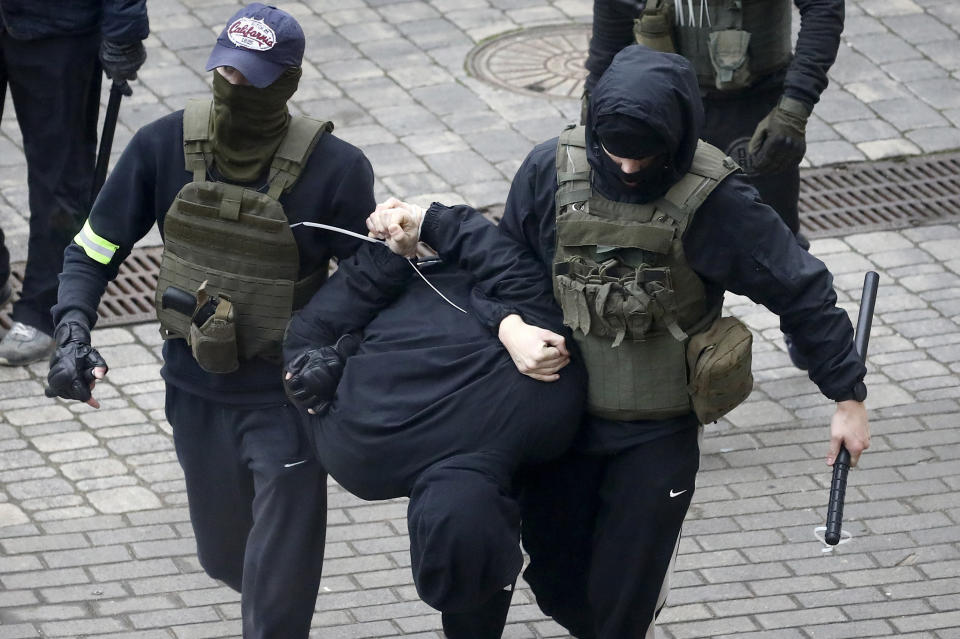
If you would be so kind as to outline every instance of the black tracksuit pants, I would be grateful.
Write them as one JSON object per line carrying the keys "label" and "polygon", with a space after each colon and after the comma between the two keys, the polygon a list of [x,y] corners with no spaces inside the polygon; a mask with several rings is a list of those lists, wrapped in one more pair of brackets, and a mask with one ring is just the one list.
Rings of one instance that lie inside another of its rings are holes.
{"label": "black tracksuit pants", "polygon": [[[53,329],[50,309],[57,300],[58,275],[62,269],[64,249],[80,229],[88,213],[95,161],[101,72],[98,56],[100,36],[96,34],[25,41],[16,40],[0,27],[0,116],[7,87],[10,91],[22,136],[27,165],[27,183],[30,215],[28,257],[21,296],[11,309],[13,319],[52,335]],[[0,286],[10,276],[10,257],[0,228]]]}
{"label": "black tracksuit pants", "polygon": [[573,451],[560,459],[528,469],[520,479],[523,543],[531,561],[523,575],[532,588],[540,608],[580,639],[615,639],[652,637],[655,618],[664,603],[683,521],[695,490],[695,479],[699,466],[699,428],[690,428],[606,455],[589,455]]}
{"label": "black tracksuit pants", "polygon": [[168,384],[166,391],[166,416],[173,429],[176,451],[185,476],[191,521],[195,533],[199,560],[206,573],[240,592],[244,639],[305,639],[308,635],[320,582],[324,550],[326,515],[326,474],[313,456],[306,432],[306,418],[290,404],[261,407],[242,407],[210,401]]}

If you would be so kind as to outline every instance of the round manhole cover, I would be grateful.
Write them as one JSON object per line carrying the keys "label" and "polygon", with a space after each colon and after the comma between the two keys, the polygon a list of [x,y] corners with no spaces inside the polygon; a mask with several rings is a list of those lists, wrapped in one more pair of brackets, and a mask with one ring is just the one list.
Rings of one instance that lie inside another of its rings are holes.
{"label": "round manhole cover", "polygon": [[519,93],[567,98],[580,98],[586,73],[584,66],[587,55],[591,30],[590,25],[567,24],[536,27],[506,34],[481,44],[468,54],[467,67],[471,74],[496,85]]}

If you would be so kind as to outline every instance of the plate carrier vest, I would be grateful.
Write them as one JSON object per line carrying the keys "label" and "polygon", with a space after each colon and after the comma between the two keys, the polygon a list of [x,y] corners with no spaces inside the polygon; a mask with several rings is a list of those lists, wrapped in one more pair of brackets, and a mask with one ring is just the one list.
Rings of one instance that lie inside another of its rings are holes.
{"label": "plate carrier vest", "polygon": [[591,170],[586,158],[584,126],[570,126],[560,136],[557,150],[556,251],[553,266],[554,293],[583,356],[588,373],[587,409],[590,414],[616,420],[662,419],[687,414],[692,410],[688,387],[686,347],[689,336],[706,330],[720,314],[721,307],[707,309],[704,283],[685,261],[681,239],[695,211],[720,182],[739,167],[716,147],[699,141],[691,168],[663,197],[651,203],[635,204],[611,201],[595,193],[591,186]]}
{"label": "plate carrier vest", "polygon": [[[751,86],[758,78],[771,74],[787,66],[792,58],[792,41],[791,34],[792,0],[698,0],[692,4],[696,14],[691,16],[685,0],[649,0],[648,4],[662,6],[672,26],[674,51],[691,61],[697,74],[699,86],[705,89],[736,90]],[[641,38],[639,24],[635,31],[638,43],[650,45]],[[683,20],[678,19],[678,12],[683,12]]]}
{"label": "plate carrier vest", "polygon": [[[283,334],[293,310],[305,304],[327,278],[329,264],[325,263],[299,282],[299,251],[279,197],[295,184],[303,167],[323,134],[333,129],[333,124],[302,117],[292,117],[285,135],[271,162],[266,193],[234,184],[207,180],[207,172],[212,163],[212,100],[193,100],[186,106],[183,119],[183,136],[185,168],[193,173],[193,180],[180,190],[166,214],[164,225],[164,244],[155,302],[163,339],[182,338],[191,343],[191,317],[171,309],[162,307],[161,298],[168,286],[175,286],[196,295],[203,283],[206,295],[226,298],[232,303],[236,333],[236,355],[239,360],[258,358],[280,361]],[[205,365],[192,343],[201,368],[216,370]]]}

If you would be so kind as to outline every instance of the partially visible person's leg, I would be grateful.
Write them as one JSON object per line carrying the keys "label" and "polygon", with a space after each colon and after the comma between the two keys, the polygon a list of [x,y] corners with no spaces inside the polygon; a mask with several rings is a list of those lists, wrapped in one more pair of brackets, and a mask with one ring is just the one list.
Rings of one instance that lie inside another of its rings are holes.
{"label": "partially visible person's leg", "polygon": [[507,457],[493,451],[456,456],[438,463],[421,473],[410,496],[408,518],[413,576],[418,593],[424,601],[441,612],[445,633],[451,639],[498,639],[502,633],[514,584],[523,562],[519,544],[520,519],[518,506],[510,491],[510,462]]}
{"label": "partially visible person's leg", "polygon": [[517,480],[520,491],[523,545],[530,557],[530,564],[524,572],[524,578],[530,585],[540,608],[579,639],[594,638],[594,617],[587,597],[587,586],[592,553],[595,521],[600,504],[599,497],[605,458],[571,452],[556,460],[524,469]]}
{"label": "partially visible person's leg", "polygon": [[59,273],[62,268],[63,252],[81,226],[88,213],[97,139],[97,115],[99,107],[101,74],[98,58],[99,34],[30,41],[15,41],[4,35],[4,65],[22,137],[27,164],[30,214],[30,230],[28,258],[21,295],[13,309],[13,320],[52,336],[53,327],[50,309],[56,300]]}
{"label": "partially visible person's leg", "polygon": [[204,399],[167,385],[166,415],[173,429],[177,455],[185,474],[189,506],[201,565],[208,574],[242,593],[241,606],[245,639],[287,638],[306,639],[319,587],[325,538],[326,506],[326,477],[305,440],[303,416],[290,405],[245,410]]}
{"label": "partially visible person's leg", "polygon": [[[9,300],[12,293],[9,280],[10,276],[10,257],[9,252],[5,244],[5,237],[2,228],[0,228],[0,308]],[[6,40],[6,35],[0,35],[0,118],[2,118],[4,108],[7,84],[4,51],[4,43]]]}
{"label": "partially visible person's leg", "polygon": [[239,441],[230,423],[226,421],[223,406],[167,384],[166,389],[166,416],[172,427],[177,456],[185,476],[189,509],[196,540],[199,562],[209,576],[224,582],[239,593],[242,585],[245,548],[252,521],[253,480],[241,457]]}
{"label": "partially visible person's leg", "polygon": [[699,428],[687,428],[676,433],[630,448],[609,458],[600,492],[602,504],[597,517],[589,581],[589,600],[596,619],[596,638],[601,639],[621,639],[625,637],[653,637],[653,627],[667,594],[682,524],[694,492],[696,475],[699,468]]}
{"label": "partially visible person's leg", "polygon": [[248,411],[235,411],[234,419],[242,444],[244,459],[254,478],[254,495],[252,505],[253,524],[247,541],[243,569],[242,604],[244,635],[245,639],[304,638],[308,636],[320,583],[324,553],[326,518],[326,474],[315,457],[306,435],[307,419],[292,404]]}

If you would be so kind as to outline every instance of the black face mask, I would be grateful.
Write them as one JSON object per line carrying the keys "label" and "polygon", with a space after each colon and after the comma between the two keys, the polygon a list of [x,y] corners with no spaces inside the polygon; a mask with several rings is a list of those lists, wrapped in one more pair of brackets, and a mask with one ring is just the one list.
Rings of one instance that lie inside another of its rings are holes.
{"label": "black face mask", "polygon": [[594,173],[596,185],[606,197],[620,201],[631,202],[646,202],[658,198],[668,190],[671,184],[666,181],[671,175],[669,168],[669,161],[666,155],[659,156],[656,161],[646,168],[630,173],[622,171],[619,164],[610,157],[601,147],[597,156],[600,160],[600,170]]}

